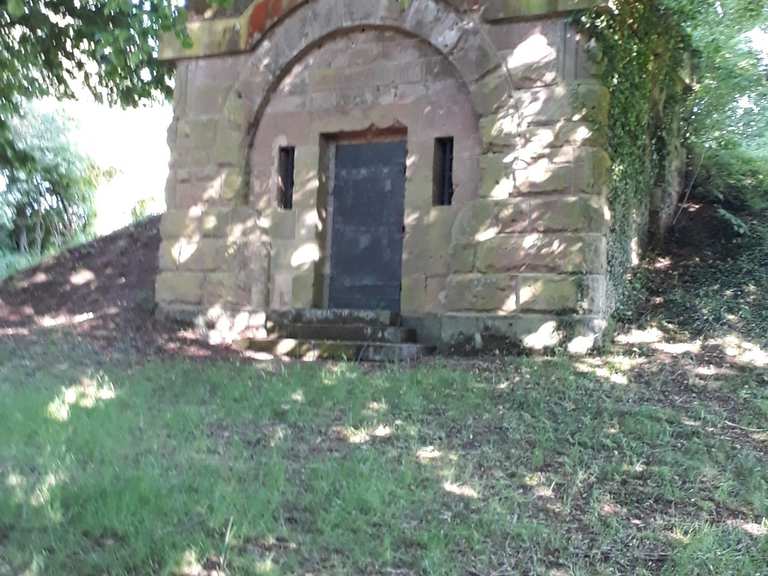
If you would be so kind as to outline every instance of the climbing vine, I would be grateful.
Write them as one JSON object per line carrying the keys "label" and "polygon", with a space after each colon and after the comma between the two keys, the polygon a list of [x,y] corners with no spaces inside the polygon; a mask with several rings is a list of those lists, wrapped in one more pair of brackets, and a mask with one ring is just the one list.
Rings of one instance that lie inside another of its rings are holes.
{"label": "climbing vine", "polygon": [[599,46],[599,63],[603,83],[610,91],[611,103],[607,126],[608,150],[613,162],[610,178],[609,204],[611,213],[608,253],[609,280],[614,302],[620,305],[624,296],[627,276],[642,246],[647,243],[650,203],[655,187],[664,185],[670,136],[677,137],[682,97],[680,73],[684,66],[688,47],[687,37],[673,15],[653,0],[622,0],[612,4],[610,9],[598,9],[577,15],[578,24]]}

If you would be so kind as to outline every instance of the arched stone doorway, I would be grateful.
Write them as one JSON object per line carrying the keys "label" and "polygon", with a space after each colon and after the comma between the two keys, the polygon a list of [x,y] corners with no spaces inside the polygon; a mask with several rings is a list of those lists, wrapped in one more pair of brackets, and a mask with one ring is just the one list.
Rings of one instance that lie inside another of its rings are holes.
{"label": "arched stone doorway", "polygon": [[[477,119],[468,89],[449,60],[426,41],[389,28],[360,28],[333,35],[293,63],[271,95],[255,129],[249,156],[249,204],[269,222],[270,270],[270,308],[312,307],[389,308],[411,312],[439,311],[444,308],[446,279],[450,273],[451,228],[460,208],[477,197],[481,146]],[[339,189],[336,150],[339,143],[376,166],[397,159],[365,155],[378,147],[380,154],[394,153],[384,142],[401,142],[406,177],[401,184],[378,192],[357,188],[360,200],[348,214],[333,210],[335,190]],[[448,205],[435,205],[436,141],[452,138],[452,197]],[[295,156],[294,194],[290,209],[275,202],[278,187],[280,154],[289,149]],[[360,301],[348,297],[334,300],[334,288],[340,285],[354,285]],[[381,226],[374,213],[393,211],[400,216],[395,226]],[[398,296],[387,295],[383,304],[378,296],[396,281]],[[352,228],[360,233],[360,249],[353,248]]]}

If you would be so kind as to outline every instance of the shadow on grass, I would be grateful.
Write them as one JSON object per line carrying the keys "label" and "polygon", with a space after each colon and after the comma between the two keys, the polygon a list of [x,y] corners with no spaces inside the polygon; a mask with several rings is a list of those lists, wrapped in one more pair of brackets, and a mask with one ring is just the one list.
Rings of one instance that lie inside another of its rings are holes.
{"label": "shadow on grass", "polygon": [[518,359],[430,364],[411,370],[389,368],[372,371],[345,364],[289,367],[273,372],[252,364],[155,361],[138,365],[98,364],[92,350],[74,350],[54,342],[10,354],[0,345],[0,411],[0,573],[111,574],[474,574],[698,574],[706,572],[752,575],[767,570],[768,495],[766,455],[728,432],[704,400],[697,405],[664,401],[656,388],[576,370],[567,360]]}

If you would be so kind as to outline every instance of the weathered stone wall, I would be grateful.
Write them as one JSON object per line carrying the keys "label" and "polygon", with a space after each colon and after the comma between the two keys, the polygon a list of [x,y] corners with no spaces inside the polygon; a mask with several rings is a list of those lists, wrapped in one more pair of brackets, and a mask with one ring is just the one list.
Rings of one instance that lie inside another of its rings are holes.
{"label": "weathered stone wall", "polygon": [[[608,113],[607,91],[595,81],[585,45],[561,13],[588,3],[565,0],[546,11],[535,3],[413,0],[405,11],[397,0],[285,0],[294,10],[277,13],[259,29],[243,33],[248,51],[228,40],[230,54],[178,61],[175,118],[168,137],[173,152],[157,289],[160,306],[169,310],[266,309],[317,305],[317,268],[324,257],[323,216],[317,193],[322,185],[320,134],[398,125],[407,128],[409,157],[403,273],[403,312],[416,316],[439,313],[436,338],[452,342],[484,334],[514,337],[534,346],[561,342],[566,327],[579,346],[592,343],[605,318],[606,178],[610,164],[601,134],[594,129]],[[432,207],[432,158],[434,137],[451,135],[457,144],[455,205]],[[276,150],[285,144],[296,146],[296,198],[293,212],[276,209]],[[225,52],[220,38],[207,40],[210,53]],[[542,12],[520,13],[523,5]],[[246,15],[253,21],[259,2]]]}

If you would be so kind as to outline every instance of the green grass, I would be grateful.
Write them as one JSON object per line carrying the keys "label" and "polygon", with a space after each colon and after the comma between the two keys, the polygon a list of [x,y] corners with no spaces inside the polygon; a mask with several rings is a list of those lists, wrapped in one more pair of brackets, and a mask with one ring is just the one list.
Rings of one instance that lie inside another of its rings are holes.
{"label": "green grass", "polygon": [[[170,360],[133,364],[104,360],[73,344],[52,340],[21,348],[0,344],[0,574],[197,574],[195,565],[222,566],[226,574],[569,574],[768,575],[768,458],[759,445],[732,435],[717,407],[692,397],[690,403],[670,403],[665,381],[648,386],[617,385],[588,373],[578,373],[567,360],[518,359],[485,365],[441,364],[369,371],[350,365],[294,366],[274,374],[251,365]],[[752,380],[740,401],[744,410],[765,410],[765,381]]]}

